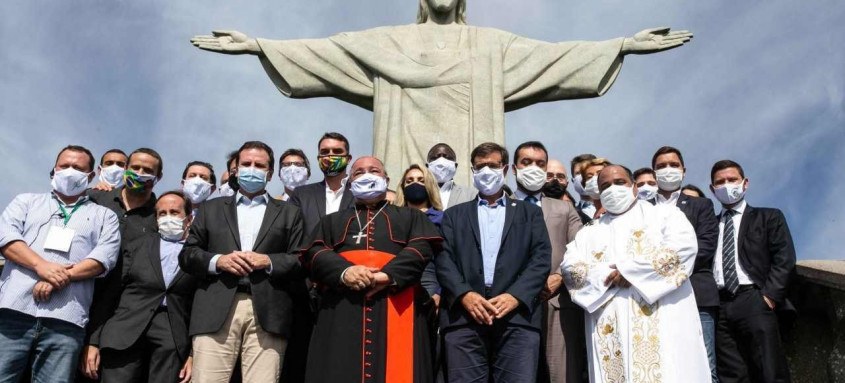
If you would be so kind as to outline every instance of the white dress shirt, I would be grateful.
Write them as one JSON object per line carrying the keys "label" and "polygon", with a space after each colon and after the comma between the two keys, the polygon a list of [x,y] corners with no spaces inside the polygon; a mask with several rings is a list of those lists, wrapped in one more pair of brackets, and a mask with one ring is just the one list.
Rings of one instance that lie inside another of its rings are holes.
{"label": "white dress shirt", "polygon": [[[740,225],[744,211],[747,205],[744,199],[732,209],[737,213],[732,216],[734,230],[734,247],[736,260],[735,262],[738,281],[740,285],[747,285],[754,283],[743,269],[739,259],[739,244],[741,240],[739,236]],[[719,289],[724,288],[724,275],[722,266],[723,250],[723,234],[726,217],[724,207],[720,216],[718,242],[714,262],[714,277]]]}
{"label": "white dress shirt", "polygon": [[340,206],[347,182],[348,177],[346,177],[341,181],[341,186],[336,192],[331,190],[329,186],[328,182],[326,182],[326,215],[331,214],[337,212],[340,208]]}
{"label": "white dress shirt", "polygon": [[454,183],[454,180],[449,180],[451,181],[446,182],[439,188],[440,194],[441,202],[444,208],[449,205],[449,200]]}
{"label": "white dress shirt", "polygon": [[678,191],[673,192],[668,199],[658,192],[656,196],[655,201],[657,205],[665,205],[663,204],[672,205],[677,205],[677,202],[681,193],[680,189],[676,190]]}

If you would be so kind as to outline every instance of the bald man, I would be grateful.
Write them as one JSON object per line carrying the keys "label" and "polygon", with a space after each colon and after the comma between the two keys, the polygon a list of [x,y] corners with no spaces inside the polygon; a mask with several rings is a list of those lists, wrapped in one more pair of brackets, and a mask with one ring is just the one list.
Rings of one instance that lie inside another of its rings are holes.
{"label": "bald man", "polygon": [[420,286],[420,279],[427,263],[439,249],[441,240],[438,230],[421,211],[389,204],[386,200],[387,182],[383,163],[375,157],[361,157],[352,164],[350,189],[355,199],[355,208],[332,213],[322,219],[314,232],[314,239],[303,251],[303,264],[310,271],[311,279],[321,287],[321,305],[316,326],[312,337],[305,382],[340,382],[363,381],[388,382],[428,382],[433,380],[430,338],[426,333],[427,311],[421,308],[430,298]]}
{"label": "bald man", "polygon": [[566,166],[560,161],[556,159],[549,159],[546,168],[547,175],[546,182],[543,187],[542,191],[545,197],[562,200],[574,204],[574,200],[568,193],[567,188],[569,183],[567,175]]}

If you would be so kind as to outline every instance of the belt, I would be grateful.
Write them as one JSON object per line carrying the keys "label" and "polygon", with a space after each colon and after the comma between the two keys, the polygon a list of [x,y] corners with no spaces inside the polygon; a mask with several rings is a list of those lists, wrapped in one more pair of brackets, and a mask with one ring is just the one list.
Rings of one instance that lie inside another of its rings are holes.
{"label": "belt", "polygon": [[736,292],[732,293],[724,289],[719,290],[720,299],[725,300],[732,300],[736,298],[740,294],[744,292],[757,289],[757,286],[753,284],[748,284],[744,285],[740,285],[737,289]]}
{"label": "belt", "polygon": [[247,283],[246,284],[238,283],[236,291],[239,293],[243,293],[251,295],[252,291],[251,290],[251,284]]}

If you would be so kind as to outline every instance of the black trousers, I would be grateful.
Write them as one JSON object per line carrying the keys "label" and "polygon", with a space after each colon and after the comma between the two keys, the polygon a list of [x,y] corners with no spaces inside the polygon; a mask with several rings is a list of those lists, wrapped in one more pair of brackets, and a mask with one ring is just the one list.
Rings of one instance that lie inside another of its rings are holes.
{"label": "black trousers", "polygon": [[718,322],[716,330],[717,366],[720,383],[746,382],[790,382],[790,374],[785,355],[781,346],[779,328],[776,315],[765,302],[760,290],[750,287],[740,289],[735,296],[722,295]]}
{"label": "black trousers", "polygon": [[444,340],[448,382],[462,383],[476,382],[517,383],[536,382],[540,348],[540,332],[534,329],[494,322],[492,326],[473,324],[446,330]]}
{"label": "black trousers", "polygon": [[147,382],[155,383],[179,382],[179,373],[185,361],[178,356],[166,310],[159,310],[155,314],[144,334],[131,346],[125,350],[101,349],[101,364],[102,368],[101,379],[102,383]]}

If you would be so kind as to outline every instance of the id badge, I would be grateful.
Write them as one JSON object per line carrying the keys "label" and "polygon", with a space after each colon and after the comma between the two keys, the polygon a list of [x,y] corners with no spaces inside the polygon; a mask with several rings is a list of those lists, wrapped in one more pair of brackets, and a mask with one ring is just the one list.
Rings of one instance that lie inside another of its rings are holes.
{"label": "id badge", "polygon": [[64,252],[68,252],[75,234],[75,230],[64,227],[56,226],[51,226],[44,244],[44,249]]}

